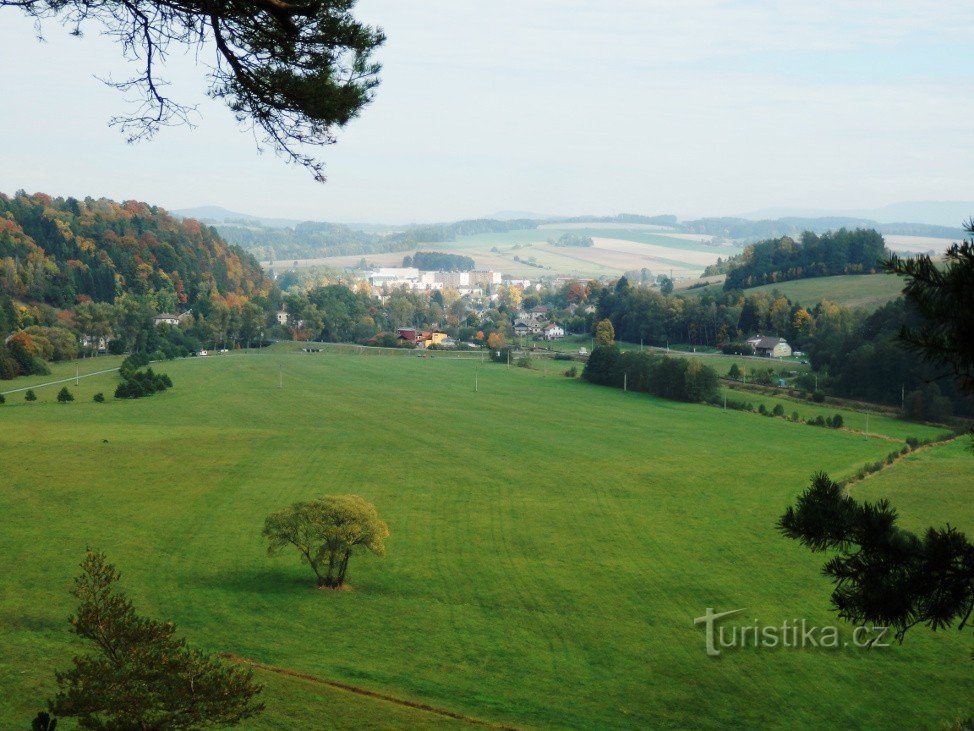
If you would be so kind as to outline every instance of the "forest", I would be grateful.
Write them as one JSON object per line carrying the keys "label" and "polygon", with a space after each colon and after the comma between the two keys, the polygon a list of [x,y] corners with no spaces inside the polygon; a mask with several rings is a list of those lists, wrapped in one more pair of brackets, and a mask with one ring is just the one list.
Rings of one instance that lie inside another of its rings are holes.
{"label": "forest", "polygon": [[779,239],[769,239],[749,246],[738,256],[730,260],[724,285],[725,290],[740,289],[789,280],[845,274],[868,274],[877,272],[886,251],[882,235],[874,229],[842,229],[830,231],[820,236],[810,231],[803,232],[798,241],[786,236]]}
{"label": "forest", "polygon": [[86,301],[111,302],[123,292],[138,296],[153,294],[161,310],[173,310],[214,294],[249,296],[268,293],[271,284],[252,255],[222,241],[216,231],[191,219],[177,220],[160,208],[133,201],[119,203],[105,199],[53,198],[41,193],[29,195],[21,191],[11,197],[0,193],[0,293],[14,298],[64,308]]}

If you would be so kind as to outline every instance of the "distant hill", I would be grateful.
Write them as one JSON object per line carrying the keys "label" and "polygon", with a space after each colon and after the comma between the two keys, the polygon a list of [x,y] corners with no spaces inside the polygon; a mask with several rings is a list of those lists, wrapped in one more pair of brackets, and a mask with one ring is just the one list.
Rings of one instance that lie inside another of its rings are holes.
{"label": "distant hill", "polygon": [[219,224],[229,222],[234,222],[238,223],[247,222],[270,228],[292,227],[302,222],[300,219],[268,218],[232,211],[219,206],[206,205],[194,207],[179,209],[170,212],[174,215],[181,218],[194,218],[203,223],[211,224]]}
{"label": "distant hill", "polygon": [[[881,224],[895,224],[901,222],[908,222],[946,227],[952,229],[959,229],[963,222],[974,216],[974,201],[918,201],[916,202],[899,202],[876,208],[844,209],[786,208],[788,207],[766,208],[744,214],[740,218],[753,219],[775,219],[796,217],[805,218],[840,217],[862,219]],[[901,233],[898,231],[891,231],[888,233]]]}
{"label": "distant hill", "polygon": [[109,302],[122,293],[141,295],[160,293],[174,305],[190,304],[213,293],[250,296],[267,293],[272,285],[253,256],[221,239],[214,229],[189,219],[178,220],[161,208],[136,201],[117,202],[106,199],[53,198],[41,193],[30,195],[20,192],[11,197],[0,193],[0,293],[20,300],[67,308],[84,299]]}
{"label": "distant hill", "polygon": [[839,216],[820,217],[791,217],[762,219],[758,220],[732,217],[706,218],[684,221],[679,225],[687,232],[717,236],[751,242],[766,238],[795,237],[806,231],[821,234],[843,228],[851,230],[859,228],[874,229],[885,235],[903,235],[942,238],[946,240],[960,240],[965,233],[959,224],[952,227],[921,223],[899,222],[882,224],[869,219]]}

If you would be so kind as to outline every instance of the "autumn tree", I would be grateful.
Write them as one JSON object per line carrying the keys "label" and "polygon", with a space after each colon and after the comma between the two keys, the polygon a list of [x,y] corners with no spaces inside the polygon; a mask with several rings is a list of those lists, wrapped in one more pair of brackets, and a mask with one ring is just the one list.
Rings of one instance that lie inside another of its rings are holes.
{"label": "autumn tree", "polygon": [[268,552],[273,555],[289,547],[296,548],[303,562],[308,564],[315,574],[318,588],[339,588],[344,585],[351,555],[359,547],[381,556],[385,554],[384,540],[389,534],[386,523],[379,518],[375,506],[356,495],[334,495],[297,503],[266,517],[263,533],[269,543]]}
{"label": "autumn tree", "polygon": [[313,156],[300,151],[303,145],[322,146],[335,143],[334,130],[348,124],[372,98],[380,70],[371,53],[386,40],[381,30],[357,22],[351,13],[355,0],[254,0],[246,3],[203,0],[0,0],[0,6],[16,7],[37,19],[58,18],[77,36],[91,24],[120,44],[124,60],[139,64],[137,74],[110,85],[142,98],[140,106],[131,114],[114,118],[111,123],[121,128],[130,141],[152,137],[163,125],[190,124],[193,108],[171,99],[159,70],[169,53],[189,51],[210,60],[208,75],[210,97],[223,100],[241,123],[261,132],[264,142],[293,162],[306,167],[321,181],[323,164]]}
{"label": "autumn tree", "polygon": [[615,332],[611,320],[607,319],[603,319],[597,323],[595,331],[595,341],[597,345],[611,346],[615,341]]}
{"label": "autumn tree", "polygon": [[494,350],[499,350],[505,347],[506,343],[506,340],[503,333],[499,331],[492,331],[487,338],[487,344],[489,349]]}
{"label": "autumn tree", "polygon": [[81,565],[82,572],[76,579],[72,593],[80,602],[76,613],[68,619],[74,633],[94,646],[94,653],[73,658],[73,668],[56,673],[58,691],[48,707],[56,716],[76,718],[82,728],[163,730],[234,726],[263,712],[263,704],[257,699],[262,688],[253,682],[251,671],[227,666],[197,650],[188,648],[184,640],[176,637],[176,625],[139,616],[131,603],[116,587],[121,576],[102,553],[88,551]]}

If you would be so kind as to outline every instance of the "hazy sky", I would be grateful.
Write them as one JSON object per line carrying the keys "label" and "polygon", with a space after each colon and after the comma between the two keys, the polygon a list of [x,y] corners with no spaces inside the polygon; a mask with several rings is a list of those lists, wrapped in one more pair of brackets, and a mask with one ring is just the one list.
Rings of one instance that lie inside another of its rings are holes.
{"label": "hazy sky", "polygon": [[673,213],[683,216],[733,214],[770,206],[847,208],[877,206],[896,201],[974,199],[974,48],[970,43],[974,4],[967,1],[761,2],[617,0],[496,0],[490,4],[468,0],[359,0],[358,17],[383,26],[389,38],[379,57],[385,66],[376,100],[324,151],[329,181],[323,185],[269,153],[257,155],[253,136],[237,127],[228,109],[203,97],[204,80],[192,57],[172,57],[167,72],[174,98],[201,104],[197,129],[165,129],[154,141],[130,146],[106,121],[127,108],[124,96],[94,78],[126,75],[118,50],[92,27],[83,39],[72,38],[56,23],[45,24],[46,43],[36,43],[31,21],[12,9],[0,9],[0,190],[135,198],[173,208],[214,204],[259,215],[330,220],[392,222],[447,220],[513,209],[552,214]]}

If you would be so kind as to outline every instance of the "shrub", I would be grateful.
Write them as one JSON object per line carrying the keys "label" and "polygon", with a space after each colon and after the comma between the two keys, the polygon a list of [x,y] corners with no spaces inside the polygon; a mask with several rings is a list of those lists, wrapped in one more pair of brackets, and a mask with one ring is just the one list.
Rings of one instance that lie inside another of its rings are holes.
{"label": "shrub", "polygon": [[768,411],[765,405],[763,403],[759,405],[758,410],[759,414],[763,415],[767,415]]}
{"label": "shrub", "polygon": [[841,414],[835,414],[832,418],[831,426],[834,428],[842,428],[844,423],[843,418]]}
{"label": "shrub", "polygon": [[526,355],[519,358],[516,363],[517,367],[530,369],[533,367],[531,358]]}
{"label": "shrub", "polygon": [[99,393],[94,394],[93,399],[94,402],[99,403],[103,403],[105,400],[104,394],[101,392],[97,392]]}
{"label": "shrub", "polygon": [[825,400],[825,394],[821,391],[814,391],[812,394],[812,400],[817,403],[823,403]]}
{"label": "shrub", "polygon": [[0,394],[0,405],[4,404],[6,401],[5,396],[2,394]]}
{"label": "shrub", "polygon": [[65,385],[58,393],[56,399],[58,403],[67,403],[73,401],[74,397]]}
{"label": "shrub", "polygon": [[916,450],[919,446],[919,440],[915,437],[909,437],[906,439],[906,443],[911,451]]}
{"label": "shrub", "polygon": [[565,371],[564,375],[570,378],[574,378],[577,376],[578,372],[577,366],[573,365],[569,369]]}
{"label": "shrub", "polygon": [[155,374],[150,367],[143,371],[133,371],[116,387],[115,397],[120,399],[145,397],[172,387],[171,379],[165,374]]}
{"label": "shrub", "polygon": [[38,400],[35,393],[32,389],[28,389],[25,394],[25,400],[30,402]]}
{"label": "shrub", "polygon": [[797,411],[793,411],[791,416],[791,420],[795,422],[799,422],[801,420],[799,415]]}
{"label": "shrub", "polygon": [[784,409],[783,405],[779,403],[775,405],[772,411],[772,415],[776,417],[780,417],[784,416]]}

